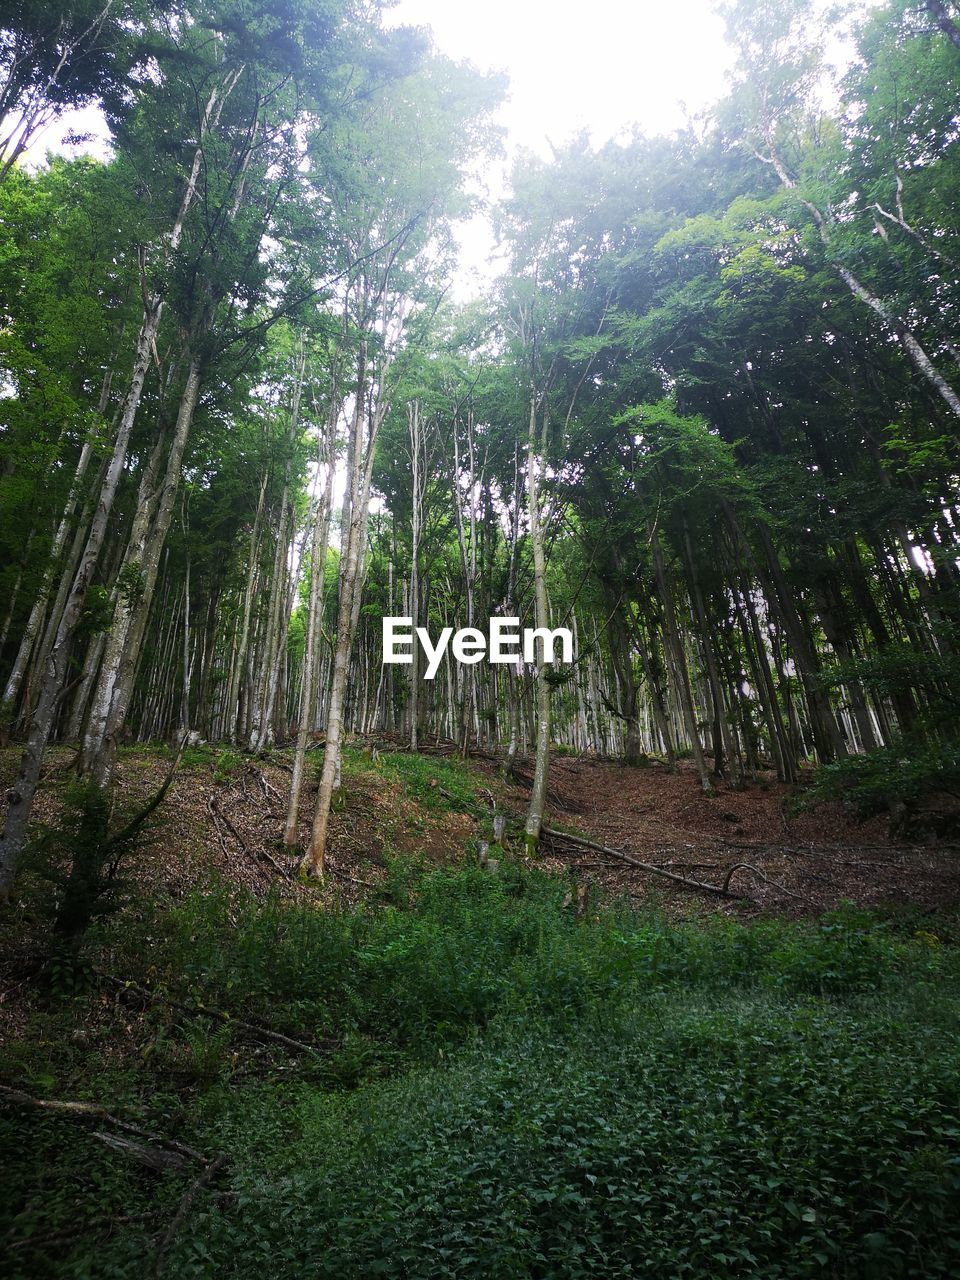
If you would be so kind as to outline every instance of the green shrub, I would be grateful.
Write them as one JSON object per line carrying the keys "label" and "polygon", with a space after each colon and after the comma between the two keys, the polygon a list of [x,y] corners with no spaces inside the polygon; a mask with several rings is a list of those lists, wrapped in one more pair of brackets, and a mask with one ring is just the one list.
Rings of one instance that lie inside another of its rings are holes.
{"label": "green shrub", "polygon": [[908,806],[914,806],[928,794],[939,791],[960,797],[960,741],[930,742],[913,740],[858,755],[850,755],[818,769],[804,800],[808,806],[827,800],[840,800],[851,807],[862,819],[885,810],[892,797]]}
{"label": "green shrub", "polygon": [[386,754],[381,757],[381,765],[385,772],[399,780],[408,796],[417,800],[423,808],[435,810],[469,810],[476,805],[475,777],[458,759],[399,752]]}
{"label": "green shrub", "polygon": [[[168,1271],[180,1277],[564,1277],[664,1275],[702,1277],[951,1276],[960,1269],[960,1158],[957,952],[928,930],[916,934],[848,906],[816,923],[711,921],[685,925],[616,905],[577,922],[562,906],[564,882],[505,862],[495,877],[473,867],[434,871],[408,862],[392,864],[381,901],[341,912],[254,898],[216,881],[172,908],[98,922],[95,938],[115,970],[179,1001],[145,1009],[136,1053],[116,1053],[114,1029],[130,1037],[130,1013],[90,992],[59,1001],[34,1020],[28,1041],[2,1050],[7,1076],[32,1093],[109,1100],[144,1126],[229,1157],[223,1198],[204,1192],[172,1249]],[[6,1229],[20,1241],[110,1214],[159,1213],[98,1243],[94,1234],[62,1248],[17,1250],[14,1275],[137,1278],[184,1190],[182,1175],[146,1180],[67,1119],[13,1110],[0,1123],[0,1157],[7,1172]],[[318,1060],[259,1043],[240,1027],[189,1013],[199,1003],[331,1048]]]}

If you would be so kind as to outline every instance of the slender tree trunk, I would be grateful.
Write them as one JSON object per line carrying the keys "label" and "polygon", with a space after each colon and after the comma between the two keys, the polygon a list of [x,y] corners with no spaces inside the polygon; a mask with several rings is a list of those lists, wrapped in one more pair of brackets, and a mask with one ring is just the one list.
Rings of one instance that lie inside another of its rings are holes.
{"label": "slender tree trunk", "polygon": [[652,521],[649,526],[649,534],[656,580],[663,608],[664,634],[671,657],[676,679],[675,683],[685,725],[702,790],[705,795],[712,795],[714,791],[705,762],[696,713],[694,707],[686,657],[677,625],[674,598],[667,578],[657,527]]}
{"label": "slender tree trunk", "polygon": [[[22,554],[19,562],[15,579],[6,601],[7,609],[3,625],[0,629],[0,654],[5,646],[15,613],[23,578],[24,571],[29,561],[29,555],[36,529],[32,528],[26,538]],[[2,707],[0,709],[0,718],[3,714]]]}
{"label": "slender tree trunk", "polygon": [[201,372],[197,358],[191,358],[163,477],[156,489],[148,482],[141,492],[121,570],[121,583],[85,733],[81,766],[101,787],[108,783],[115,755],[116,737],[123,725],[133,689],[137,661],[154,594],[162,552],[173,514],[184,452],[200,392]]}
{"label": "slender tree trunk", "polygon": [[[528,856],[536,852],[539,844],[547,793],[549,764],[551,693],[547,673],[544,642],[540,641],[536,678],[536,748],[532,789],[525,825],[525,843]],[[539,498],[536,420],[536,393],[531,389],[530,415],[527,454],[528,517],[533,558],[534,578],[535,624],[537,628],[549,628],[549,612],[546,588],[546,565]],[[544,435],[546,430],[546,407],[544,407]]]}
{"label": "slender tree trunk", "polygon": [[[712,638],[716,633],[709,624],[695,563],[690,535],[684,520],[684,546],[691,585],[691,596],[701,641],[700,647],[703,656],[714,705],[715,721],[719,730],[720,748],[726,756],[729,766],[731,786],[735,789],[741,788],[743,784],[736,748],[724,705],[722,688],[712,644]],[[717,765],[719,773],[719,759]]]}
{"label": "slender tree trunk", "polygon": [[[893,312],[889,305],[876,295],[843,264],[838,262],[833,264],[837,272],[853,295],[877,315],[886,329],[893,334],[915,368],[947,405],[953,414],[960,416],[960,398],[935,366],[905,320]],[[812,202],[800,197],[801,201],[813,218],[825,246],[829,246],[832,239],[833,225],[832,219],[826,215]],[[787,171],[773,147],[768,158],[784,187],[796,192],[797,184]]]}
{"label": "slender tree trunk", "polygon": [[184,583],[184,608],[182,658],[183,663],[180,718],[178,738],[183,742],[190,730],[190,698],[193,663],[191,653],[190,600],[190,560],[188,556],[186,561]]}
{"label": "slender tree trunk", "polygon": [[311,727],[315,695],[316,642],[325,573],[335,468],[337,408],[332,407],[329,414],[326,447],[326,474],[324,491],[315,515],[311,547],[311,574],[299,719],[287,816],[283,842],[290,850],[298,847],[299,813],[307,744]]}
{"label": "slender tree trunk", "polygon": [[676,751],[666,702],[664,696],[663,675],[655,640],[654,625],[648,616],[646,620],[647,638],[638,632],[637,646],[650,694],[651,709],[656,727],[662,742],[668,770],[673,773],[676,769]]}
{"label": "slender tree trunk", "polygon": [[[21,683],[35,642],[43,626],[50,594],[73,521],[91,459],[94,453],[92,433],[88,433],[83,443],[68,498],[54,538],[50,553],[50,564],[24,630],[13,666],[6,683],[0,708],[0,739],[13,714]],[[65,590],[58,590],[57,601],[52,616],[59,619],[80,551],[78,546],[60,568],[60,580]],[[97,412],[98,418],[103,419],[108,407],[112,382],[112,371],[108,370],[103,377]],[[85,522],[82,518],[73,542],[77,543]]]}
{"label": "slender tree trunk", "polygon": [[[513,616],[518,551],[519,547],[519,530],[521,499],[520,495],[522,474],[519,459],[519,446],[514,447],[514,472],[513,499],[506,598],[505,602],[506,616]],[[509,738],[503,772],[509,777],[518,750],[521,728],[521,694],[518,688],[519,680],[517,665],[511,662],[507,667],[507,700],[506,715],[509,728]]]}
{"label": "slender tree trunk", "polygon": [[[420,543],[424,482],[423,436],[419,403],[413,400],[408,406],[408,435],[410,455],[412,492],[411,515],[410,610],[414,628],[420,625]],[[414,642],[411,653],[409,710],[410,722],[409,744],[411,751],[416,752],[419,746],[420,692],[420,663],[419,646]]]}
{"label": "slender tree trunk", "polygon": [[[43,673],[42,685],[16,782],[11,790],[7,814],[0,840],[0,900],[8,899],[27,834],[27,828],[44,755],[66,682],[70,644],[99,555],[123,470],[164,305],[162,297],[149,295],[144,284],[144,313],[137,339],[130,381],[118,418],[116,436],[81,559]],[[228,95],[241,76],[237,69],[211,91],[201,120],[200,139],[164,255],[167,260],[179,247],[188,214],[195,200],[204,153],[205,136]],[[141,271],[145,271],[146,253],[141,251]]]}
{"label": "slender tree trunk", "polygon": [[81,612],[102,544],[125,462],[130,436],[139,404],[159,315],[159,304],[147,310],[138,338],[132,378],[122,411],[112,455],[102,486],[82,557],[69,594],[43,674],[41,690],[33,715],[17,779],[11,791],[6,819],[0,838],[0,900],[8,899],[24,844],[44,752],[48,743],[67,675],[70,641]]}
{"label": "slender tree trunk", "polygon": [[260,536],[268,476],[266,467],[261,482],[256,513],[251,533],[247,562],[247,575],[243,601],[243,611],[239,642],[232,670],[226,698],[226,714],[228,718],[228,740],[235,744],[243,733],[239,705],[241,684],[246,674],[250,640],[251,620],[256,572],[260,551]]}
{"label": "slender tree trunk", "polygon": [[[360,345],[357,385],[348,452],[350,462],[343,508],[350,514],[342,530],[346,540],[341,553],[341,570],[337,633],[330,687],[324,756],[310,845],[301,864],[302,872],[322,879],[325,874],[326,849],[331,805],[340,785],[341,757],[347,684],[355,628],[359,607],[368,520],[368,504],[376,439],[380,424],[390,405],[382,393],[385,370],[381,370],[378,402],[368,410],[367,343],[364,339]],[[365,452],[363,436],[367,417],[369,421]]]}

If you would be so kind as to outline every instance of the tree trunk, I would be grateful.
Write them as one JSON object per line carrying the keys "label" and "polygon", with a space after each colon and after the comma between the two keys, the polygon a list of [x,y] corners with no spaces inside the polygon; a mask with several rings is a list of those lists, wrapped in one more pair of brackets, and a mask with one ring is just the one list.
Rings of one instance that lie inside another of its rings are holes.
{"label": "tree trunk", "polygon": [[284,840],[287,849],[298,847],[299,813],[307,744],[311,728],[315,694],[316,643],[325,573],[336,458],[336,434],[337,410],[335,402],[329,413],[326,446],[326,474],[324,491],[315,515],[311,548],[311,574],[299,719]]}
{"label": "tree trunk", "polygon": [[[544,814],[548,781],[550,736],[551,690],[546,677],[545,642],[541,640],[537,665],[535,689],[536,701],[536,739],[535,760],[531,795],[525,825],[525,845],[528,856],[537,851]],[[530,414],[527,455],[528,514],[534,573],[535,624],[537,628],[549,628],[549,613],[546,589],[546,566],[539,500],[538,469],[539,465],[536,434],[536,394],[531,390]],[[544,412],[544,437],[546,433],[546,406]]]}
{"label": "tree trunk", "polygon": [[[43,673],[41,691],[32,720],[17,779],[11,791],[8,810],[0,840],[0,901],[8,899],[24,844],[43,758],[66,681],[70,643],[95,569],[126,460],[127,452],[164,306],[163,297],[148,294],[144,283],[144,314],[137,338],[130,381],[119,415],[116,436],[81,559]],[[195,149],[191,169],[163,257],[167,260],[178,249],[189,212],[195,200],[203,160],[205,137],[242,71],[235,70],[210,92],[201,123],[200,142]],[[145,274],[146,252],[141,249],[141,271]]]}
{"label": "tree trunk", "polygon": [[677,625],[674,598],[667,578],[658,531],[654,522],[649,523],[649,533],[655,576],[663,608],[665,638],[675,672],[676,686],[684,722],[703,793],[712,796],[714,790],[707,768],[700,738],[700,734],[692,697],[687,660]]}
{"label": "tree trunk", "polygon": [[136,665],[155,589],[162,551],[172,518],[180,478],[183,455],[199,396],[202,372],[195,356],[189,363],[187,377],[179,405],[174,434],[169,447],[163,480],[151,493],[149,483],[141,493],[123,562],[120,587],[85,733],[81,768],[103,787],[109,780],[115,755],[116,737],[123,725],[133,690]]}
{"label": "tree trunk", "polygon": [[[357,384],[348,451],[349,465],[343,508],[350,515],[345,525],[346,541],[342,549],[337,634],[330,688],[324,756],[310,845],[301,864],[301,872],[323,879],[330,812],[335,790],[340,790],[341,754],[347,684],[356,620],[359,610],[368,518],[368,505],[376,437],[389,403],[383,396],[384,369],[379,379],[380,401],[368,411],[367,343],[364,339],[360,345]],[[364,457],[364,426],[370,416]]]}

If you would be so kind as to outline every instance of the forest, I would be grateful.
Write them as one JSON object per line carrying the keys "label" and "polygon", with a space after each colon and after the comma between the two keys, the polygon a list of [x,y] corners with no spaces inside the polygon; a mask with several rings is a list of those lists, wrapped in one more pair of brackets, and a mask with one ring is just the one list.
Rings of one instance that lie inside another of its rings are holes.
{"label": "forest", "polygon": [[[507,76],[443,54],[428,27],[395,23],[385,0],[33,0],[0,7],[0,1239],[10,1276],[357,1277],[946,1277],[960,1273],[960,11],[952,0],[720,0],[733,67],[725,97],[675,131],[574,136],[514,158],[506,191],[488,199],[477,177],[503,158]],[[464,301],[459,230],[482,212],[491,222],[503,268]],[[502,661],[479,652],[506,618],[535,639]],[[388,618],[435,640],[395,653]],[[81,125],[93,112],[105,141],[91,151]]]}

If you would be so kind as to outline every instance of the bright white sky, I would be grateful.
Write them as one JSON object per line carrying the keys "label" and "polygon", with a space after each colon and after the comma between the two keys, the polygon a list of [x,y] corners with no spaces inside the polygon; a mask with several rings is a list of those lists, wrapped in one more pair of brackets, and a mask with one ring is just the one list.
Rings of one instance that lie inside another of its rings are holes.
{"label": "bright white sky", "polygon": [[[650,135],[673,131],[722,96],[733,55],[724,42],[722,23],[713,11],[714,0],[593,0],[589,4],[552,0],[401,0],[388,12],[388,23],[431,27],[438,50],[457,60],[469,60],[482,70],[506,71],[510,82],[507,99],[495,118],[506,129],[506,157],[479,175],[478,190],[493,199],[503,193],[509,168],[520,147],[550,157],[550,143],[559,144],[586,128],[596,146],[636,125]],[[462,263],[453,294],[461,301],[480,290],[497,271],[492,233],[482,214],[459,228]],[[38,160],[48,146],[60,151],[59,140],[68,129],[102,131],[102,118],[93,110],[73,114],[53,125],[32,149]],[[101,142],[80,149],[103,151]]]}
{"label": "bright white sky", "polygon": [[[437,49],[457,60],[468,59],[481,69],[506,71],[510,80],[509,96],[496,118],[506,129],[507,159],[481,175],[491,197],[502,193],[506,170],[519,148],[527,148],[549,158],[551,143],[558,144],[585,128],[596,146],[636,125],[650,135],[672,131],[722,96],[733,55],[724,42],[722,22],[713,11],[713,0],[633,0],[593,0],[588,4],[557,0],[399,0],[388,21],[432,28]],[[461,299],[474,292],[497,268],[487,260],[494,246],[488,224],[481,217],[464,226],[460,234],[463,267],[456,291]]]}
{"label": "bright white sky", "polygon": [[683,102],[693,113],[718,98],[724,90],[724,73],[732,60],[711,0],[634,0],[593,0],[589,4],[552,0],[487,0],[482,4],[456,0],[400,0],[390,13],[390,23],[431,26],[438,49],[459,60],[468,59],[482,69],[506,70],[511,80],[510,97],[499,117],[509,130],[511,147],[527,146],[549,156],[548,138],[556,144],[585,126],[599,144],[635,121],[649,134],[668,131],[684,122]]}

